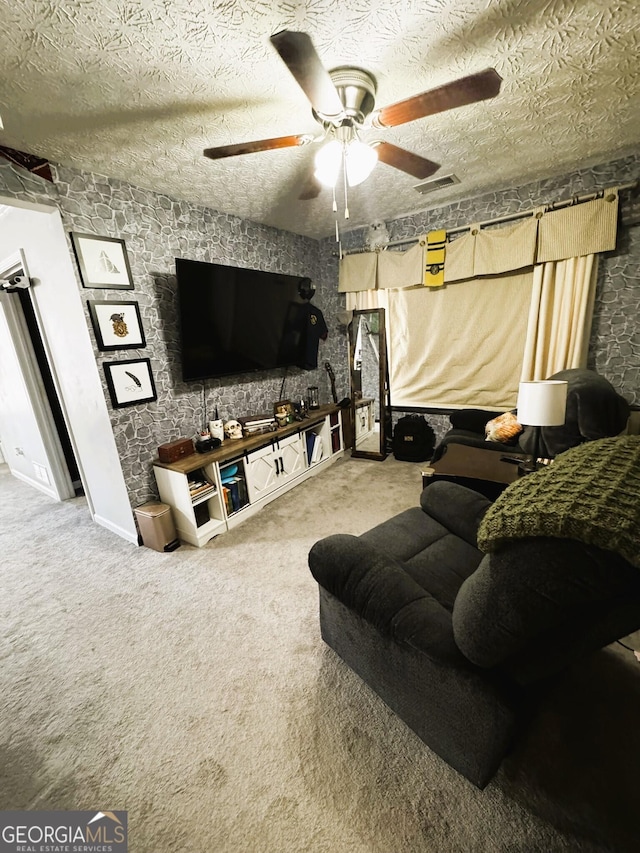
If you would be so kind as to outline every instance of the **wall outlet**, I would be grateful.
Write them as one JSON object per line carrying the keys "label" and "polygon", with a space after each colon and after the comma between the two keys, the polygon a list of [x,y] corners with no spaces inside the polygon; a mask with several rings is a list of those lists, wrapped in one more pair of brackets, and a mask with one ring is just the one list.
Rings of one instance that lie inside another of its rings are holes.
{"label": "wall outlet", "polygon": [[47,468],[37,463],[33,463],[34,470],[36,478],[45,483],[46,484],[50,484],[49,474]]}

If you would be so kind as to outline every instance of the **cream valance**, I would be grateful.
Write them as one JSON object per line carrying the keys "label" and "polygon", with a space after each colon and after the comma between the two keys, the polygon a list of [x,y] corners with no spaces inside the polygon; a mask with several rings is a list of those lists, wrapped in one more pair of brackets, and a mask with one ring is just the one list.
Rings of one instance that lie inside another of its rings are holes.
{"label": "cream valance", "polygon": [[534,265],[536,254],[536,240],[538,224],[538,220],[532,217],[513,225],[488,231],[479,229],[475,236],[473,276],[494,275],[512,271]]}
{"label": "cream valance", "polygon": [[[559,210],[544,212],[542,208],[523,221],[507,227],[484,229],[479,225],[471,226],[469,232],[445,245],[444,283],[506,273],[554,260],[563,260],[615,249],[618,214],[618,190],[606,190],[603,198],[576,204]],[[427,237],[423,236],[406,252],[388,251],[347,255],[340,261],[340,292],[408,287],[423,283]]]}
{"label": "cream valance", "polygon": [[560,260],[608,251],[615,249],[618,214],[618,191],[609,191],[604,198],[576,205],[544,215],[539,221],[537,263]]}
{"label": "cream valance", "polygon": [[339,292],[348,292],[375,289],[378,260],[378,255],[374,253],[362,253],[343,256],[339,265]]}
{"label": "cream valance", "polygon": [[538,220],[533,217],[513,225],[497,229],[483,230],[480,225],[472,225],[469,233],[448,244],[444,278],[445,282],[461,281],[466,279],[505,273],[533,266],[536,261],[536,244],[538,228]]}
{"label": "cream valance", "polygon": [[378,289],[399,288],[423,284],[424,246],[419,242],[412,248],[404,252],[385,251],[378,254],[378,261],[376,273],[376,285]]}

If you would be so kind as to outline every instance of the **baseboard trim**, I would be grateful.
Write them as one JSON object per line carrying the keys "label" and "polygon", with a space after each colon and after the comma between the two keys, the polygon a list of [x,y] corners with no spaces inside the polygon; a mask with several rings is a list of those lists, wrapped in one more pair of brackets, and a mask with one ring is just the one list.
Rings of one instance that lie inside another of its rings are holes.
{"label": "baseboard trim", "polygon": [[108,520],[98,515],[93,515],[93,521],[111,532],[119,536],[134,545],[140,546],[138,538],[137,532],[133,532],[114,524]]}
{"label": "baseboard trim", "polygon": [[40,481],[34,478],[29,477],[17,470],[10,467],[11,474],[21,481],[36,489],[42,493],[55,500],[61,502],[62,500],[53,487],[45,485]]}

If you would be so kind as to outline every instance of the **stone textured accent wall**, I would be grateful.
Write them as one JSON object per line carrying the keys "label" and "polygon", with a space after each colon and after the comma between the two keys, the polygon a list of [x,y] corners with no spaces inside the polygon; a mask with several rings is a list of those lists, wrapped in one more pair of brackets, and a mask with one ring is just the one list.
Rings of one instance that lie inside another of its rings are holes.
{"label": "stone textured accent wall", "polygon": [[[337,325],[339,299],[336,293],[337,268],[325,277],[319,259],[319,244],[309,238],[282,232],[95,174],[54,166],[56,183],[52,185],[0,161],[0,195],[42,203],[55,204],[61,212],[65,229],[125,239],[135,289],[131,291],[86,290],[77,279],[82,299],[135,299],[139,304],[147,344],[144,349],[104,353],[94,349],[132,507],[158,495],[151,465],[160,444],[182,437],[193,437],[213,416],[216,409],[224,420],[271,410],[274,402],[282,397],[295,400],[306,395],[308,385],[318,385],[321,403],[331,402],[330,384],[324,361],[346,365],[345,331]],[[319,345],[318,370],[288,369],[283,391],[284,369],[184,384],[181,378],[175,271],[175,256],[310,277],[317,288],[312,302],[322,311],[329,328],[328,339]],[[150,357],[158,398],[157,402],[112,410],[102,367],[102,362],[139,357]],[[86,318],[91,337],[95,341],[87,309]]]}

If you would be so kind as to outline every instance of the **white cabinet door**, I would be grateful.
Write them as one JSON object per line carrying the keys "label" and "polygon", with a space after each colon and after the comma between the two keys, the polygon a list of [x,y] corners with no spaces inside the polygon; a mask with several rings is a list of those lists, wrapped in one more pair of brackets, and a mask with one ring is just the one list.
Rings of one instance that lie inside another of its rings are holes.
{"label": "white cabinet door", "polygon": [[280,470],[278,484],[281,485],[291,479],[299,475],[306,468],[301,437],[299,434],[280,443],[280,447],[276,449],[276,457],[280,457]]}
{"label": "white cabinet door", "polygon": [[274,440],[273,444],[249,454],[245,466],[249,499],[253,503],[279,488],[304,471],[304,458],[300,434],[295,434],[279,441]]}
{"label": "white cabinet door", "polygon": [[253,503],[277,487],[277,478],[274,452],[271,445],[251,453],[245,463],[245,467],[249,500]]}

